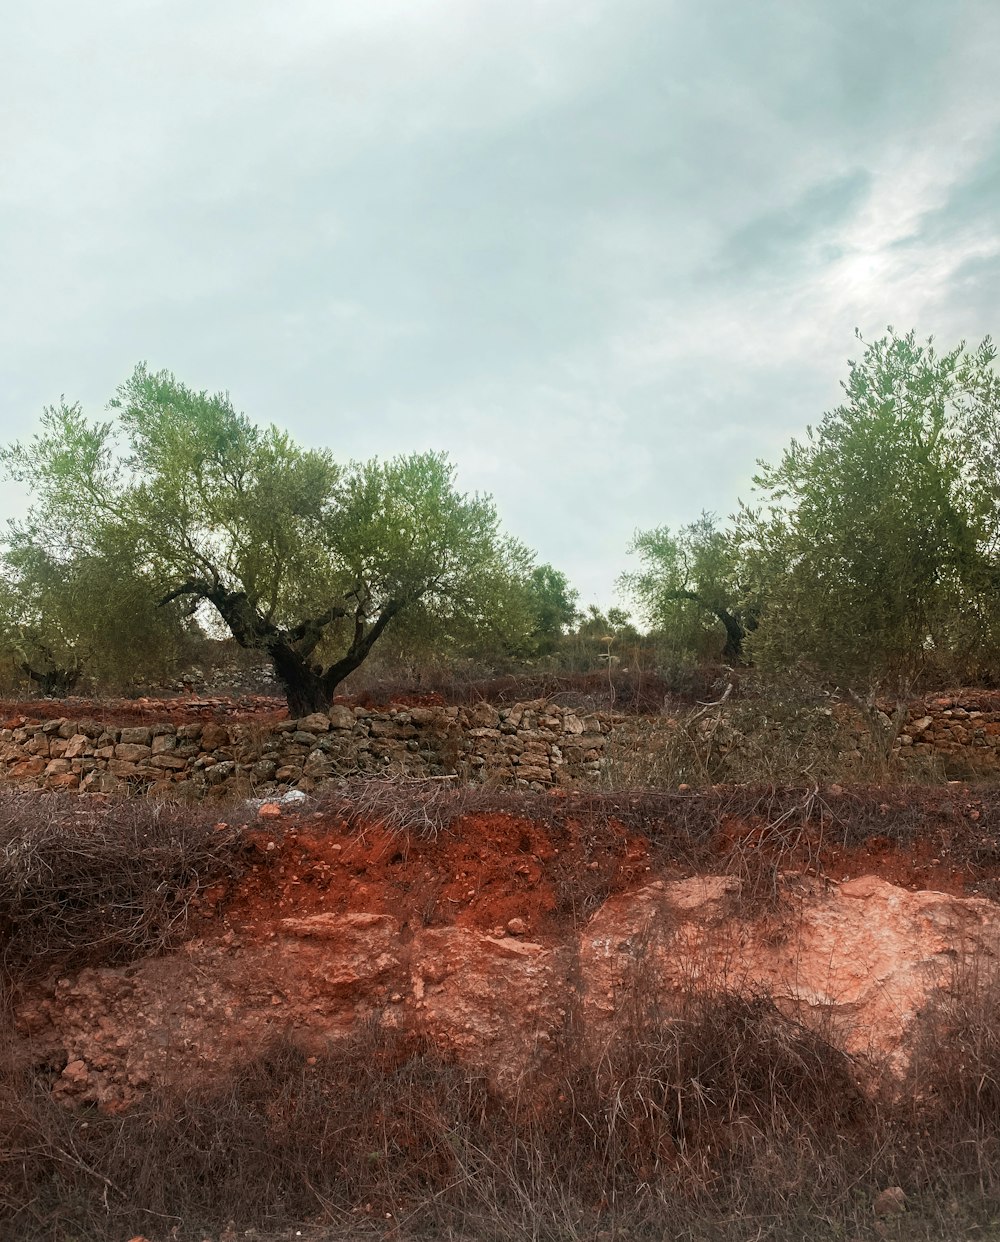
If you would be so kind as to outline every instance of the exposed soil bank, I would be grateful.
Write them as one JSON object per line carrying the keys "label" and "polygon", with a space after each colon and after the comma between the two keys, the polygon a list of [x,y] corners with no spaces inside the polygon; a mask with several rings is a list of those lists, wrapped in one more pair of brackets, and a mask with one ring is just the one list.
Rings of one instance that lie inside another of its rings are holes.
{"label": "exposed soil bank", "polygon": [[[60,1098],[119,1110],[153,1086],[224,1074],[280,1038],[319,1056],[363,1021],[412,1034],[500,1086],[545,1079],[548,1062],[572,1037],[599,1057],[636,992],[666,1015],[690,989],[770,994],[784,1013],[813,1027],[850,1053],[877,1052],[903,1068],[923,1011],[953,987],[965,963],[990,972],[1000,944],[1000,906],[966,890],[995,883],[994,807],[956,790],[944,795],[838,793],[818,807],[814,795],[786,796],[787,808],[734,793],[732,803],[683,795],[654,809],[649,799],[607,799],[600,816],[584,798],[536,796],[491,811],[456,805],[435,824],[424,805],[425,835],[386,826],[372,808],[360,819],[348,804],[248,825],[240,837],[245,854],[241,878],[203,890],[197,898],[192,938],[173,952],[119,966],[60,971],[23,988],[17,1022]],[[884,822],[883,833],[859,832],[848,823],[852,802],[857,818]]]}
{"label": "exposed soil bank", "polygon": [[367,781],[309,800],[297,811],[28,794],[0,797],[0,941],[10,989],[0,1059],[0,1235],[38,1242],[92,1239],[355,1242],[363,1237],[626,1242],[667,1237],[742,1242],[747,1238],[987,1238],[1000,1211],[1000,908],[991,898],[1000,877],[1000,791],[945,788],[544,794]]}

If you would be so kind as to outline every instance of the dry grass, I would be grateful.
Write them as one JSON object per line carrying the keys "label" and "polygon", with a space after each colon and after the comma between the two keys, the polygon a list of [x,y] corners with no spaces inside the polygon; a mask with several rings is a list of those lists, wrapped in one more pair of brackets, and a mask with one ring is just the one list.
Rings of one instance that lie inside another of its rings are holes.
{"label": "dry grass", "polygon": [[944,1176],[958,1177],[970,1192],[993,1197],[1000,1194],[1000,974],[995,959],[989,961],[957,959],[950,988],[923,1015],[908,1077],[900,1098],[911,1111],[911,1128],[920,1130],[911,1158],[928,1179]]}
{"label": "dry grass", "polygon": [[239,829],[221,826],[207,809],[172,808],[141,799],[124,800],[108,805],[81,797],[34,794],[7,794],[0,797],[0,969],[10,977],[47,969],[57,962],[73,968],[92,962],[118,963],[159,950],[183,935],[191,904],[205,887],[239,870]]}
{"label": "dry grass", "polygon": [[[10,1237],[29,1242],[123,1239],[136,1232],[158,1241],[217,1238],[229,1221],[259,1238],[357,1239],[361,1237],[625,1242],[634,1239],[795,1239],[992,1237],[990,1222],[1000,1211],[995,1146],[1000,1117],[995,1096],[976,1087],[985,1068],[995,1092],[997,1060],[994,1004],[966,998],[978,1016],[966,1033],[991,1050],[974,1064],[953,1051],[905,1104],[870,1089],[873,1068],[853,1061],[814,1032],[782,1016],[768,996],[693,991],[671,1015],[649,1011],[641,996],[623,1006],[621,1023],[601,1056],[585,1062],[571,1025],[558,1071],[546,1082],[506,1098],[413,1040],[366,1026],[318,1060],[278,1044],[242,1068],[225,1089],[157,1092],[128,1113],[112,1116],[60,1107],[10,1041],[0,1059],[0,1216]],[[904,1188],[910,1208],[899,1222],[875,1218],[873,1200],[890,1184]]]}
{"label": "dry grass", "polygon": [[717,668],[707,668],[679,684],[677,680],[643,668],[593,668],[581,673],[552,668],[498,674],[484,668],[427,667],[401,674],[398,664],[380,667],[366,663],[343,684],[344,695],[370,705],[384,705],[396,700],[405,701],[433,696],[452,705],[472,705],[483,700],[499,707],[540,698],[582,711],[613,709],[630,713],[656,713],[667,700],[689,702],[710,693],[720,674]]}
{"label": "dry grass", "polygon": [[[360,830],[365,823],[378,822],[395,831],[429,839],[454,828],[463,817],[498,813],[558,828],[574,823],[587,835],[612,823],[648,839],[658,854],[685,867],[699,867],[718,860],[715,848],[720,827],[729,821],[760,825],[755,843],[789,849],[803,830],[813,828],[831,843],[856,847],[874,836],[906,846],[930,839],[949,849],[960,861],[972,865],[1000,864],[1000,789],[994,786],[929,788],[895,784],[833,789],[818,786],[718,785],[705,789],[566,790],[553,794],[518,789],[471,786],[449,781],[415,780],[399,783],[376,780],[344,780],[334,788],[324,789],[316,801],[317,809],[342,818]],[[975,809],[975,822],[967,818],[969,808]]]}
{"label": "dry grass", "polygon": [[[860,727],[859,715],[843,703],[831,708],[830,701],[784,696],[762,690],[751,683],[744,684],[739,693],[694,707],[680,705],[671,715],[642,721],[641,727],[626,720],[617,725],[602,778],[604,788],[676,788],[680,783],[703,789],[718,784],[788,785],[886,783],[899,778],[904,771],[893,749],[894,731],[877,734]],[[939,756],[920,766],[909,755],[904,775],[909,783],[944,783],[944,770]]]}

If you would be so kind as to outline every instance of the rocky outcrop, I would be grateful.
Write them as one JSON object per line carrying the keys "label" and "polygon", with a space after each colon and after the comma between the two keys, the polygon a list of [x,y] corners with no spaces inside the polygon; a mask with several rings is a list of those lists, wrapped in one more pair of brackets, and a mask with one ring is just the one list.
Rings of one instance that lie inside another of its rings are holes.
{"label": "rocky outcrop", "polygon": [[98,792],[139,791],[177,797],[272,795],[294,788],[310,791],[342,776],[455,777],[474,782],[543,788],[593,783],[602,768],[611,720],[606,714],[580,714],[541,700],[498,709],[484,702],[471,707],[417,707],[379,711],[336,705],[329,711],[267,728],[249,724],[188,723],[114,728],[90,719],[26,720],[17,727],[0,730],[0,782],[23,789],[42,788]]}
{"label": "rocky outcrop", "polygon": [[609,900],[588,927],[580,946],[585,1005],[591,1033],[602,1036],[615,1022],[623,989],[637,985],[668,1013],[673,999],[694,987],[719,990],[766,991],[787,1014],[817,1027],[850,1053],[887,1053],[902,1070],[914,1025],[933,996],[955,983],[957,962],[975,960],[989,971],[1000,946],[1000,908],[990,901],[927,891],[910,892],[871,875],[832,886],[801,877],[787,877],[784,898],[773,910],[748,921],[740,916],[740,882],[733,877],[699,877],[675,883],[655,882],[636,892]]}
{"label": "rocky outcrop", "polygon": [[1000,908],[985,900],[903,890],[871,876],[836,885],[790,876],[776,906],[753,912],[733,877],[702,876],[672,881],[653,879],[638,890],[612,897],[575,933],[538,940],[518,919],[492,934],[466,926],[425,927],[401,909],[397,915],[329,912],[279,920],[268,929],[236,925],[188,943],[181,950],[119,969],[88,969],[32,986],[18,1001],[17,1020],[37,1062],[51,1065],[55,1093],[70,1102],[94,1102],[110,1110],[130,1105],[152,1084],[222,1074],[281,1035],[317,1054],[362,1019],[423,1035],[463,1064],[508,1087],[540,1074],[570,1035],[598,1058],[636,997],[667,1018],[693,990],[767,991],[781,1008],[853,1053],[885,1056],[897,1071],[903,1070],[923,1010],[956,984],[962,962],[975,961],[987,974],[994,969],[1000,936]]}

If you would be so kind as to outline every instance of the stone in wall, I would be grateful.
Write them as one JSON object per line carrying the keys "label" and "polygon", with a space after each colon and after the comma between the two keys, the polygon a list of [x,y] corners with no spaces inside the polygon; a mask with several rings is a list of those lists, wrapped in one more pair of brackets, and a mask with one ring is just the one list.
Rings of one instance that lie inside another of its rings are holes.
{"label": "stone in wall", "polygon": [[950,775],[973,775],[994,773],[1000,770],[1000,713],[990,695],[983,699],[970,695],[929,697],[912,704],[894,748],[896,756],[904,765],[938,764]]}

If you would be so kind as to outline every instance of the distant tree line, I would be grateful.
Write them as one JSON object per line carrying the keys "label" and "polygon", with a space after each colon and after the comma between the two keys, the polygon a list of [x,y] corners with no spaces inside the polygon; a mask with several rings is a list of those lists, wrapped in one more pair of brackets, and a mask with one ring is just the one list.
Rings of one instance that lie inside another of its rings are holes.
{"label": "distant tree line", "polygon": [[766,676],[801,675],[866,696],[905,695],[922,682],[993,680],[1000,674],[1000,387],[991,340],[945,352],[890,329],[849,364],[843,402],[787,446],[776,464],[758,463],[753,497],[724,522],[705,512],[682,527],[638,531],[629,550],[638,564],[617,583],[646,629],[641,633],[625,609],[582,611],[567,577],[503,531],[491,498],[459,492],[449,458],[437,452],[342,464],[326,449],[303,449],[275,426],[262,428],[234,409],[228,395],[193,391],[167,373],[139,366],[110,402],[106,420],[91,420],[66,401],[44,411],[38,434],[0,451],[0,467],[32,492],[28,515],[9,524],[0,569],[0,657],[46,694],[69,694],[85,679],[118,686],[161,678],[184,665],[207,634],[222,634],[270,661],[294,715],[322,709],[375,648],[434,652],[437,658],[492,657],[516,666],[586,669],[616,663],[631,649],[655,664],[753,666]]}

